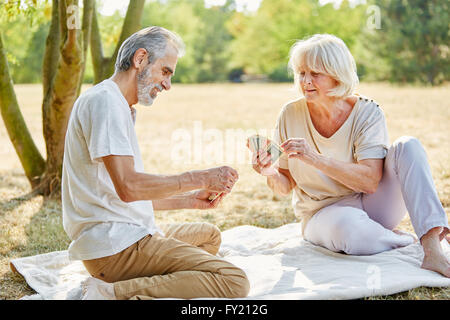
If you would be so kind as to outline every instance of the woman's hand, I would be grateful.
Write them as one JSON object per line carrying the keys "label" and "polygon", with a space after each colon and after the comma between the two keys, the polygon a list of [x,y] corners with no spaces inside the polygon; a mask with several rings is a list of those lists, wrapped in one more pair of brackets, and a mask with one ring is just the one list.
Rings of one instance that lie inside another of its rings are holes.
{"label": "woman's hand", "polygon": [[297,158],[303,161],[308,162],[313,160],[318,153],[312,149],[306,139],[302,138],[290,138],[280,145],[283,150],[288,156],[290,158]]}
{"label": "woman's hand", "polygon": [[[253,150],[249,147],[249,143],[247,140],[247,147],[252,151],[252,166],[255,171],[260,174],[264,176],[272,176],[276,174],[277,173],[276,169],[272,167],[272,162],[271,155],[265,151],[265,148],[256,152],[253,152]],[[270,144],[270,140],[268,138],[266,144],[268,145]]]}
{"label": "woman's hand", "polygon": [[211,201],[207,198],[217,195],[217,192],[213,192],[206,190],[199,190],[191,193],[190,194],[187,199],[188,203],[187,208],[190,209],[198,209],[202,210],[207,209],[215,209],[220,203],[227,193],[222,193],[215,199]]}

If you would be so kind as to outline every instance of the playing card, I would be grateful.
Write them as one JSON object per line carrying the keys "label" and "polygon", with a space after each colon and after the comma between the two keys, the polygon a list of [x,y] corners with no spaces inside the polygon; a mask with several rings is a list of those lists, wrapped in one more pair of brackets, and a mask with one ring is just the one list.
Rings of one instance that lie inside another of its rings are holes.
{"label": "playing card", "polygon": [[261,150],[266,150],[266,152],[270,154],[272,159],[272,163],[275,163],[279,158],[281,156],[283,152],[279,145],[273,142],[268,143],[268,139],[266,137],[258,135],[254,135],[248,138],[249,142],[249,146],[252,152],[256,153]]}
{"label": "playing card", "polygon": [[266,149],[267,147],[268,142],[266,141],[268,141],[266,137],[260,136],[258,134],[258,150]]}
{"label": "playing card", "polygon": [[275,143],[271,142],[268,147],[267,150],[267,154],[268,152],[271,156],[272,163],[275,163],[281,156],[283,152],[279,146]]}
{"label": "playing card", "polygon": [[253,153],[257,153],[259,150],[259,137],[258,135],[254,135],[248,138],[249,143],[249,147],[250,149]]}
{"label": "playing card", "polygon": [[208,200],[211,201],[213,201],[223,193],[216,193],[218,194],[209,196]]}

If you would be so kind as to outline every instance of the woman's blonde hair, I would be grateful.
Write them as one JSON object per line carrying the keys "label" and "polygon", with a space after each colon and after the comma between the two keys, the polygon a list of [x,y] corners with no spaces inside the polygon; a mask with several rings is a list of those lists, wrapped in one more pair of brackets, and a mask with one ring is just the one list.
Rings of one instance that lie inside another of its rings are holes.
{"label": "woman's blonde hair", "polygon": [[299,88],[300,67],[306,67],[312,71],[326,74],[335,79],[339,83],[336,87],[328,92],[328,96],[332,96],[344,98],[354,93],[359,81],[356,71],[356,64],[354,59],[344,42],[339,38],[333,35],[327,34],[316,34],[306,39],[297,41],[291,48],[288,66],[294,74],[295,87]]}

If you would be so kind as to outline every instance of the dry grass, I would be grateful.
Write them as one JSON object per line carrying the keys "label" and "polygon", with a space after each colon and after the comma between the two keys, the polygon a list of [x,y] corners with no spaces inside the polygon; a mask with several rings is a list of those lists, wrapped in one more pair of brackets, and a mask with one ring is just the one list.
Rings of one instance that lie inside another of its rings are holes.
{"label": "dry grass", "polygon": [[[271,130],[281,107],[287,101],[295,97],[295,92],[290,91],[291,84],[240,84],[175,85],[171,92],[161,94],[152,108],[138,107],[138,118],[136,127],[146,171],[156,173],[173,173],[225,164],[235,167],[241,176],[232,192],[218,209],[209,211],[178,210],[171,212],[156,212],[158,222],[178,222],[207,221],[217,225],[222,231],[245,223],[268,228],[273,228],[295,221],[289,198],[275,197],[265,184],[265,180],[253,172],[248,163],[249,158],[239,159],[234,156],[246,151],[241,138],[227,139],[227,133],[243,133],[247,130]],[[0,128],[0,142],[3,147],[0,151],[0,243],[0,299],[17,299],[32,292],[22,277],[10,271],[9,260],[13,258],[66,249],[70,241],[61,227],[61,209],[59,201],[46,201],[40,196],[31,198],[21,197],[29,191],[29,186],[3,124]],[[383,107],[387,118],[391,141],[402,135],[418,136],[426,148],[439,196],[448,216],[450,212],[450,134],[450,101],[449,86],[433,88],[397,87],[386,84],[362,84],[360,92],[377,100]],[[23,114],[41,152],[45,152],[45,145],[42,138],[41,109],[42,88],[37,85],[17,85],[16,90]],[[191,135],[191,152],[200,140],[196,132],[200,125],[205,133],[216,133],[216,139],[204,141],[203,145],[204,157],[197,163],[194,153],[185,154],[185,160],[176,164],[173,160],[173,150],[181,145],[172,139],[172,134],[178,129],[184,129]],[[449,299],[450,288],[418,288],[404,293],[373,299]],[[223,150],[229,151],[215,162],[208,149],[221,136],[225,144]],[[405,219],[399,227],[413,232],[409,219]],[[230,152],[230,143],[235,143],[237,147]]]}

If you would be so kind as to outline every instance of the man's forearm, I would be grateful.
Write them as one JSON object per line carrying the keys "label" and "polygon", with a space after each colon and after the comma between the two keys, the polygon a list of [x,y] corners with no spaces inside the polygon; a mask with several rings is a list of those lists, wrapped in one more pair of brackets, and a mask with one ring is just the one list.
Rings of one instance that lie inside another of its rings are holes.
{"label": "man's forearm", "polygon": [[226,166],[211,168],[204,170],[197,170],[185,172],[177,175],[159,175],[142,173],[135,170],[133,157],[129,156],[121,156],[111,155],[102,158],[108,172],[114,185],[116,191],[120,199],[125,202],[148,200],[167,199],[177,194],[200,189],[219,192],[229,192],[238,178],[238,174],[233,168]]}
{"label": "man's forearm", "polygon": [[190,171],[177,175],[153,175],[142,173],[136,173],[132,176],[128,178],[127,189],[126,193],[129,201],[148,200],[153,200],[167,199],[177,194],[203,188],[205,184],[202,171]]}
{"label": "man's forearm", "polygon": [[185,209],[190,208],[189,203],[189,197],[190,193],[184,193],[182,194],[178,194],[168,198],[164,199],[160,199],[154,200],[152,202],[154,211],[155,210],[170,210]]}

